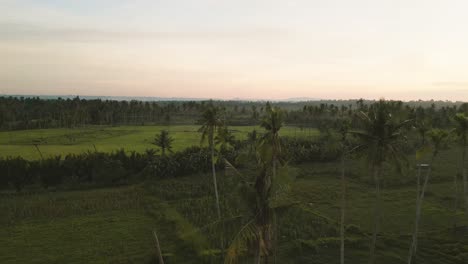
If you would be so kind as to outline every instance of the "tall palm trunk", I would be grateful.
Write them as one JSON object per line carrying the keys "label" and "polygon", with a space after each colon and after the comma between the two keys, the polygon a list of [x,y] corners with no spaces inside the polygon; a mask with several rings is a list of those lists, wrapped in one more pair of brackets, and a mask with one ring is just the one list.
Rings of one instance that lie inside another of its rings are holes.
{"label": "tall palm trunk", "polygon": [[[273,227],[273,242],[272,244],[270,240],[265,243],[272,245],[273,245],[273,263],[276,264],[276,256],[278,245],[278,226],[277,221],[276,214],[273,209],[272,213]],[[278,139],[276,134],[274,137],[273,143],[272,164],[272,172],[271,185],[276,179],[277,170],[278,162]],[[265,260],[265,263],[268,263],[268,256]]]}
{"label": "tall palm trunk", "polygon": [[[276,264],[277,256],[277,248],[278,244],[277,231],[278,228],[277,223],[277,217],[275,212],[272,212],[273,222],[273,244],[272,242],[273,248],[273,263]],[[272,174],[272,180],[273,182],[276,178],[277,168],[277,164],[276,151],[274,151]],[[268,261],[267,259],[265,263],[269,262]]]}
{"label": "tall palm trunk", "polygon": [[345,232],[344,227],[345,217],[346,202],[345,200],[346,196],[346,192],[345,171],[345,154],[342,155],[341,164],[341,195],[342,193],[341,200],[341,212],[340,233],[340,238],[341,242],[340,249],[340,264],[344,264],[344,236]]}
{"label": "tall palm trunk", "polygon": [[253,263],[257,264],[261,264],[261,241],[262,240],[258,239],[257,247],[255,255],[255,262]]}
{"label": "tall palm trunk", "polygon": [[159,240],[157,235],[156,230],[153,230],[153,234],[155,238],[156,247],[159,263],[160,264],[164,264],[164,260],[162,254],[160,245]]}
{"label": "tall palm trunk", "polygon": [[419,225],[422,205],[427,185],[431,172],[431,167],[433,163],[435,156],[433,156],[429,165],[428,171],[426,173],[424,181],[422,188],[420,188],[420,183],[421,167],[418,168],[417,183],[416,211],[414,230],[412,237],[412,242],[410,246],[408,260],[408,264],[411,264],[413,259],[416,255],[417,251],[417,242],[419,229]]}
{"label": "tall palm trunk", "polygon": [[455,232],[457,225],[457,219],[458,201],[458,173],[456,173],[454,177],[454,196],[453,213],[453,222],[454,232]]}
{"label": "tall palm trunk", "polygon": [[468,216],[468,185],[467,174],[465,165],[466,151],[466,142],[463,146],[462,157],[462,168],[463,186],[463,192],[465,203],[465,215]]}
{"label": "tall palm trunk", "polygon": [[378,163],[374,169],[375,194],[374,211],[374,222],[373,233],[370,248],[369,264],[374,264],[375,262],[375,251],[377,239],[377,235],[379,231],[380,221],[380,199],[381,201],[380,194],[380,176],[382,165]]}
{"label": "tall palm trunk", "polygon": [[214,145],[213,132],[211,132],[209,136],[210,143],[211,157],[212,172],[214,188],[215,192],[216,205],[217,209],[218,220],[221,220],[221,212],[220,207],[218,190],[217,181],[215,164],[214,155]]}
{"label": "tall palm trunk", "polygon": [[256,192],[259,199],[257,211],[256,222],[258,229],[258,244],[255,263],[269,263],[269,257],[271,249],[271,216],[272,212],[268,205],[268,197],[271,187],[271,178],[268,174],[266,169],[262,169],[261,176],[257,178],[255,185]]}
{"label": "tall palm trunk", "polygon": [[[221,214],[219,198],[217,181],[215,164],[214,153],[214,143],[213,132],[211,132],[209,136],[211,155],[212,174],[215,193],[216,204],[218,220],[221,221]],[[224,255],[224,223],[222,223],[222,231],[220,244],[221,250]]]}

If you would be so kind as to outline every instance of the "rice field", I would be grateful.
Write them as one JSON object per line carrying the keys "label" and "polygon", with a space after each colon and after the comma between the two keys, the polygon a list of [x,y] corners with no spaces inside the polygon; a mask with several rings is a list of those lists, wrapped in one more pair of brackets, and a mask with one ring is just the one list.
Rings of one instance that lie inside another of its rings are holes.
{"label": "rice field", "polygon": [[[177,125],[173,126],[129,126],[107,127],[95,126],[83,128],[63,129],[46,129],[7,131],[0,132],[0,157],[15,156],[21,156],[28,160],[40,159],[39,151],[46,157],[58,155],[64,156],[70,153],[77,154],[97,149],[98,151],[107,152],[118,150],[123,148],[127,151],[143,152],[147,149],[155,148],[157,147],[151,144],[156,134],[163,130],[168,130],[170,134],[174,139],[173,146],[174,151],[181,150],[187,147],[195,145],[200,145],[200,139],[201,135],[198,131],[200,126],[192,125]],[[318,130],[310,128],[301,129],[297,127],[286,127],[281,130],[282,136],[299,137],[314,137],[319,134]],[[231,126],[230,129],[237,139],[244,139],[248,133],[255,129],[260,133],[263,129],[259,126]]]}

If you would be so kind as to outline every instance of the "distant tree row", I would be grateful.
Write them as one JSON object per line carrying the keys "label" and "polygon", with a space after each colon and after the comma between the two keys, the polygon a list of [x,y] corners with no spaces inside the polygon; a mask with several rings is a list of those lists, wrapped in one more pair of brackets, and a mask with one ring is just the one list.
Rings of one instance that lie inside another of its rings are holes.
{"label": "distant tree row", "polygon": [[[103,100],[97,99],[87,100],[76,97],[72,99],[41,99],[37,97],[0,97],[0,130],[9,130],[47,128],[63,128],[78,127],[88,125],[134,125],[157,124],[191,124],[200,119],[206,106],[212,104],[223,109],[223,117],[227,125],[249,125],[258,124],[266,109],[263,102],[225,101],[125,101]],[[350,116],[359,111],[366,111],[374,101],[354,100],[346,100],[342,101],[330,100],[328,101],[290,102],[278,102],[270,104],[283,110],[285,123],[305,127],[320,127],[343,116]],[[392,106],[398,114],[405,115],[409,118],[423,117],[432,120],[435,126],[448,127],[450,122],[450,117],[459,112],[468,112],[468,104],[444,102],[431,102],[414,102],[404,103],[400,101],[394,101]]]}

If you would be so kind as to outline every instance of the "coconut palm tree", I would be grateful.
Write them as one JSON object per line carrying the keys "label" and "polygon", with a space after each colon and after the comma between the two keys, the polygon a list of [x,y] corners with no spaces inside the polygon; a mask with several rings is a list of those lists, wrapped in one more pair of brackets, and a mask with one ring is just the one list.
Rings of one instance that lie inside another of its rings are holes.
{"label": "coconut palm tree", "polygon": [[162,155],[164,156],[167,150],[170,152],[172,152],[172,142],[175,140],[168,134],[170,133],[166,130],[162,130],[158,136],[157,134],[152,144],[157,146],[161,148]]}
{"label": "coconut palm tree", "polygon": [[215,138],[215,134],[218,130],[218,128],[223,127],[224,123],[221,118],[221,108],[214,106],[211,101],[205,108],[202,114],[202,117],[200,121],[202,125],[198,131],[202,133],[201,139],[201,143],[208,141],[208,145],[210,150],[211,156],[211,163],[212,173],[215,195],[218,220],[221,220],[221,214],[219,198],[217,182],[216,171],[215,147],[215,143],[214,138]]}
{"label": "coconut palm tree", "polygon": [[[265,128],[266,132],[260,140],[260,144],[259,148],[261,155],[262,170],[261,177],[258,177],[255,186],[259,197],[264,197],[260,205],[260,212],[262,212],[257,219],[257,225],[262,227],[262,239],[258,240],[264,242],[263,258],[259,247],[257,258],[259,264],[262,258],[264,259],[264,263],[268,263],[269,255],[273,249],[272,240],[277,243],[276,233],[277,235],[276,214],[269,204],[269,197],[270,197],[273,184],[277,177],[277,172],[281,156],[281,141],[279,133],[284,121],[283,113],[280,108],[272,107],[268,102],[266,105],[266,113],[261,122],[261,127]],[[271,220],[274,224],[274,230],[271,230]],[[271,167],[271,177],[270,175],[268,167]],[[276,262],[276,251],[274,251],[274,257]],[[272,239],[272,233],[276,236]]]}
{"label": "coconut palm tree", "polygon": [[368,113],[360,112],[358,114],[362,123],[362,130],[350,131],[350,133],[358,137],[360,144],[355,150],[363,153],[372,171],[375,188],[374,223],[373,232],[370,248],[369,264],[375,263],[375,248],[377,239],[377,235],[379,231],[380,213],[380,185],[383,169],[383,164],[390,161],[396,163],[399,167],[405,159],[399,146],[404,137],[402,133],[402,128],[408,124],[411,120],[406,120],[402,122],[397,122],[389,111],[387,103],[383,99],[371,106]]}
{"label": "coconut palm tree", "polygon": [[257,142],[258,138],[258,134],[256,130],[255,129],[248,133],[247,134],[247,140],[249,144],[249,154],[255,154],[257,150],[256,149]]}
{"label": "coconut palm tree", "polygon": [[234,143],[235,142],[235,138],[233,134],[229,131],[228,127],[224,125],[224,126],[219,127],[217,131],[217,135],[216,135],[214,140],[215,140],[216,145],[218,145],[220,150],[225,150],[232,146]]}
{"label": "coconut palm tree", "polygon": [[426,137],[427,133],[431,130],[432,124],[431,126],[430,120],[418,119],[415,123],[415,127],[421,139],[421,144],[423,147],[426,143]]}
{"label": "coconut palm tree", "polygon": [[[255,256],[255,263],[269,263],[273,252],[274,261],[276,257],[275,245],[277,240],[275,236],[276,222],[275,209],[282,203],[281,190],[288,189],[277,185],[284,185],[285,180],[274,182],[278,177],[287,179],[289,175],[282,170],[278,175],[278,166],[281,165],[281,141],[279,136],[279,132],[283,124],[283,114],[280,109],[271,107],[268,102],[265,109],[265,114],[261,121],[261,126],[267,131],[258,140],[258,145],[254,148],[256,151],[255,155],[256,165],[258,172],[253,183],[244,184],[244,198],[249,198],[249,203],[251,207],[252,215],[249,221],[240,230],[229,247],[227,256],[226,263],[232,263],[242,249],[246,247],[246,244],[250,244],[254,248]],[[250,140],[257,138],[257,132],[251,134]]]}
{"label": "coconut palm tree", "polygon": [[[444,146],[450,134],[446,131],[438,129],[432,129],[428,134],[431,145],[429,150],[432,152],[429,164],[419,164],[417,172],[417,186],[416,207],[415,222],[414,229],[412,237],[412,242],[410,245],[408,259],[408,264],[411,264],[417,251],[417,243],[420,217],[421,213],[421,209],[427,186],[431,173],[432,169],[432,165],[441,148]],[[421,168],[426,165],[427,169],[423,183],[421,188],[420,183]],[[427,148],[424,147],[417,152],[417,159],[420,159],[422,155],[426,152]]]}
{"label": "coconut palm tree", "polygon": [[[462,113],[460,113],[455,115],[454,119],[456,124],[455,132],[458,138],[460,143],[460,147],[462,148],[461,165],[461,171],[463,179],[463,195],[465,202],[465,212],[468,216],[468,185],[467,174],[465,165],[466,161],[466,151],[468,144],[468,116]],[[455,186],[457,186],[456,179],[455,177]],[[457,195],[457,193],[454,194]]]}
{"label": "coconut palm tree", "polygon": [[[256,264],[265,263],[270,263],[271,259],[276,264],[277,233],[276,212],[279,208],[288,207],[292,203],[288,198],[291,189],[290,184],[292,181],[292,173],[288,171],[287,165],[283,162],[281,150],[281,143],[279,132],[283,124],[283,114],[280,109],[274,108],[267,104],[266,108],[266,112],[261,122],[261,126],[265,128],[266,132],[262,136],[258,138],[255,155],[256,165],[258,171],[253,182],[243,181],[242,196],[251,209],[251,214],[248,221],[242,227],[232,241],[228,249],[225,263],[232,263],[242,252],[249,245],[254,250]],[[250,140],[254,140],[257,136],[256,132],[251,134]],[[241,175],[238,171],[237,174]]]}
{"label": "coconut palm tree", "polygon": [[272,177],[275,178],[276,174],[277,167],[281,151],[281,141],[279,135],[279,131],[283,125],[284,120],[283,113],[280,108],[273,108],[268,102],[266,105],[266,114],[261,121],[260,127],[265,128],[266,132],[261,139],[261,146],[269,146],[268,148],[271,152]]}

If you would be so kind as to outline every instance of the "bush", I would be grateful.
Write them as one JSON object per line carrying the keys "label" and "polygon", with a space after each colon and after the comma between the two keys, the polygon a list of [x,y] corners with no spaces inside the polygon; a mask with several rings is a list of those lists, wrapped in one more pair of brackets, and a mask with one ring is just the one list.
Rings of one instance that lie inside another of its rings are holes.
{"label": "bush", "polygon": [[[0,159],[0,170],[7,172],[0,175],[0,188],[8,188],[12,186],[19,192],[24,186],[39,183],[46,189],[66,183],[72,187],[95,185],[99,186],[108,185],[123,184],[140,180],[137,176],[141,175],[145,178],[164,178],[181,176],[210,171],[211,167],[210,153],[207,148],[191,147],[182,151],[163,156],[155,155],[154,151],[149,150],[144,153],[131,152],[127,154],[123,149],[110,153],[90,152],[82,154],[73,154],[67,155],[63,159],[59,156],[49,158],[39,161],[27,161],[20,157]],[[219,154],[231,160],[236,155],[234,150],[225,150]],[[221,158],[216,165],[221,170],[224,165]]]}

